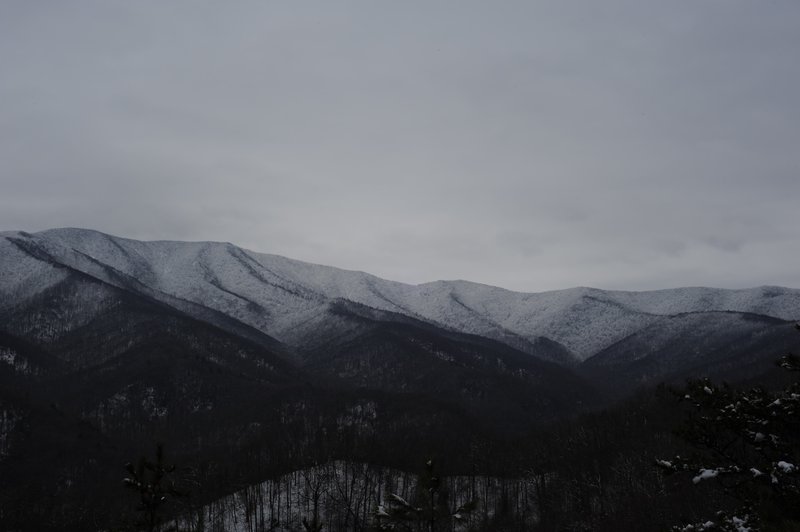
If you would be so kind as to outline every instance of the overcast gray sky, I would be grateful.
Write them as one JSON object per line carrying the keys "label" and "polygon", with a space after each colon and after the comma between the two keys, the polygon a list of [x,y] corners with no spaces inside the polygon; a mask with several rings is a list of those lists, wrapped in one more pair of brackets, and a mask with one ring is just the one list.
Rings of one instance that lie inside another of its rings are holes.
{"label": "overcast gray sky", "polygon": [[463,0],[383,2],[41,1],[8,0],[0,3],[0,230],[86,227],[138,239],[223,240],[258,250],[414,283],[456,277],[530,292],[584,285],[603,288],[644,289],[692,285],[739,287],[773,284],[800,286],[800,2],[739,0],[472,2]]}

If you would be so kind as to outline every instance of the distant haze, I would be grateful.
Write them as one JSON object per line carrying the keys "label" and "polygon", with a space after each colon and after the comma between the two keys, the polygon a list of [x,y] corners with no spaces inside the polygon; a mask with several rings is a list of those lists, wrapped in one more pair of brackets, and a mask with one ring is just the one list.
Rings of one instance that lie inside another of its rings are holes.
{"label": "distant haze", "polygon": [[133,2],[99,1],[0,3],[0,230],[80,226],[137,239],[223,240],[255,250],[369,273],[409,283],[461,278],[528,292],[582,285],[631,290],[701,285],[734,288],[771,284],[800,288],[800,1],[755,2],[751,0],[459,2]]}

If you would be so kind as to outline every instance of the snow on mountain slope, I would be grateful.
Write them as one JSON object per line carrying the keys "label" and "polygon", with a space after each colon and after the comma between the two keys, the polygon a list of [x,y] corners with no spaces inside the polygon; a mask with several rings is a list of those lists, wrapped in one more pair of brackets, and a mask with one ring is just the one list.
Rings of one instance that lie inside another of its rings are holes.
{"label": "snow on mountain slope", "polygon": [[776,287],[764,287],[742,290],[687,288],[641,292],[627,292],[580,288],[539,293],[521,293],[464,281],[442,281],[413,285],[384,280],[366,273],[316,265],[277,256],[252,252],[227,243],[158,241],[142,242],[82,229],[56,229],[30,235],[22,232],[0,233],[0,293],[4,300],[24,296],[27,291],[35,290],[40,279],[50,283],[59,276],[57,267],[22,253],[12,240],[49,253],[53,260],[99,277],[121,273],[159,293],[210,307],[288,343],[299,344],[318,327],[323,307],[338,297],[383,310],[400,313],[463,332],[482,335],[503,341],[535,340],[543,336],[563,344],[582,360],[654,322],[660,316],[691,312],[724,311],[750,312],[790,320],[800,316],[800,290]]}
{"label": "snow on mountain slope", "polygon": [[796,344],[796,332],[781,320],[761,315],[735,312],[696,312],[661,317],[655,322],[594,355],[583,363],[579,372],[613,396],[622,397],[640,387],[645,387],[662,382],[683,382],[688,378],[707,376],[733,383],[749,376],[762,374],[773,368],[775,360],[781,353],[791,351]]}
{"label": "snow on mountain slope", "polygon": [[410,285],[381,279],[368,274],[315,265],[275,256],[248,252],[264,266],[281,275],[328,297],[347,299],[380,309],[398,312],[434,322],[460,331],[483,335],[503,341],[512,333],[532,341],[542,336],[552,339],[566,346],[582,360],[653,322],[660,316],[690,312],[725,311],[751,312],[789,320],[800,314],[800,291],[776,287],[765,287],[742,290],[727,290],[707,288],[687,288],[641,292],[606,291],[588,288],[580,288],[531,294],[514,292],[500,288],[464,281],[439,281],[417,285]]}
{"label": "snow on mountain slope", "polygon": [[30,298],[37,293],[63,280],[67,275],[66,271],[25,252],[12,243],[11,238],[19,238],[19,233],[0,233],[0,310],[10,306],[17,301]]}

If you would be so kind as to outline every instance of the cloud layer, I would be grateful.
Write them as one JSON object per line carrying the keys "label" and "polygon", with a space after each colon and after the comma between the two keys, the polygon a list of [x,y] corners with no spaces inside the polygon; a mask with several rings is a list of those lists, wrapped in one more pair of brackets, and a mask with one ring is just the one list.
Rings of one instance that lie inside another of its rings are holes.
{"label": "cloud layer", "polygon": [[0,9],[0,228],[33,230],[62,226],[88,227],[138,239],[227,240],[253,249],[372,273],[405,282],[461,278],[529,291],[588,285],[604,288],[643,289],[690,285],[734,287],[774,284],[799,287],[800,111],[800,3],[793,0],[758,3],[743,1],[584,1],[566,2],[112,2],[5,2]]}

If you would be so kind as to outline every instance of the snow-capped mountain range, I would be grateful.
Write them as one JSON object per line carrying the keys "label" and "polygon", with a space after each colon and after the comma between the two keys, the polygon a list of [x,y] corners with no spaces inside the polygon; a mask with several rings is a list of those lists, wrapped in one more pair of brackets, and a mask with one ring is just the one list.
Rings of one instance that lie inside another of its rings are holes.
{"label": "snow-capped mountain range", "polygon": [[[776,287],[730,290],[704,288],[627,292],[580,288],[540,293],[521,293],[464,281],[438,281],[417,286],[389,281],[364,273],[311,264],[215,242],[142,242],[82,229],[57,229],[36,233],[0,232],[0,499],[11,501],[44,500],[80,472],[72,498],[79,509],[85,493],[112,492],[119,484],[120,464],[158,440],[193,463],[227,464],[240,477],[263,482],[267,469],[253,476],[254,463],[287,471],[334,457],[411,466],[429,453],[479,461],[483,449],[507,449],[509,442],[530,440],[550,423],[610,405],[661,382],[682,383],[687,377],[774,382],[775,360],[799,343],[792,321],[800,315],[800,290]],[[34,486],[42,491],[32,495],[19,486]]]}
{"label": "snow-capped mountain range", "polygon": [[583,287],[538,293],[522,293],[465,281],[439,281],[414,285],[385,280],[363,272],[338,269],[247,250],[228,243],[209,242],[137,241],[83,229],[55,229],[31,234],[19,231],[0,233],[0,310],[8,309],[57,283],[77,271],[108,284],[144,294],[196,316],[209,309],[269,335],[286,345],[301,349],[310,342],[325,340],[319,336],[331,318],[330,306],[343,300],[406,316],[450,330],[490,338],[535,355],[537,343],[546,338],[567,348],[561,363],[578,363],[667,317],[690,313],[729,312],[755,314],[789,321],[800,316],[800,290],[769,286],[738,290],[694,287],[641,292],[609,291]]}

